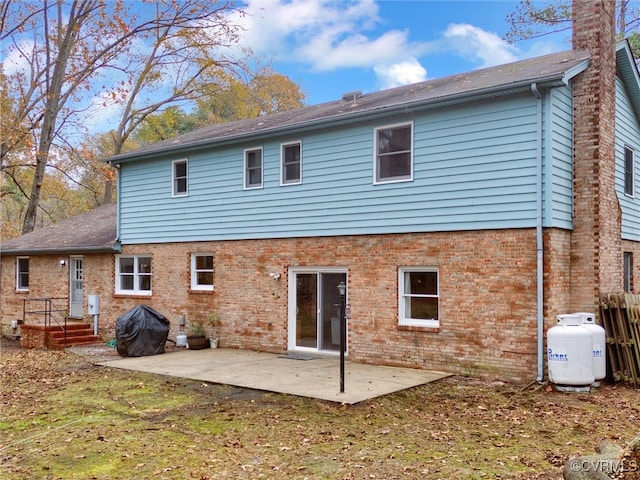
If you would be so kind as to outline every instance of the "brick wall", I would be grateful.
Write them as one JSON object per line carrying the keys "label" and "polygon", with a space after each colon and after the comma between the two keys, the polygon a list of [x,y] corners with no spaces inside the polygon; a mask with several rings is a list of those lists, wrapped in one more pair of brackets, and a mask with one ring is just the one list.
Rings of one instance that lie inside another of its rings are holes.
{"label": "brick wall", "polygon": [[21,335],[20,342],[22,348],[44,348],[47,344],[47,337],[48,335],[44,325],[29,325],[20,326],[20,331]]}
{"label": "brick wall", "polygon": [[[23,320],[23,299],[28,301],[28,309],[40,309],[39,303],[33,299],[58,297],[69,299],[69,272],[70,258],[65,255],[26,255],[29,259],[29,290],[25,292],[16,292],[16,257],[4,255],[1,257],[0,304],[0,318],[3,326],[10,324],[11,320]],[[86,295],[91,294],[99,294],[103,303],[105,312],[109,316],[120,310],[120,304],[113,305],[111,300],[113,292],[113,276],[114,264],[113,255],[107,254],[91,254],[83,256],[85,305],[84,306],[86,313]],[[44,322],[44,316],[29,316],[27,322]],[[56,303],[62,308],[68,309],[68,303],[65,301]],[[85,321],[92,321],[92,317],[85,315]],[[65,266],[61,267],[60,262],[65,259]]]}
{"label": "brick wall", "polygon": [[591,55],[589,68],[573,80],[574,124],[574,229],[571,240],[571,287],[572,309],[582,311],[592,310],[597,305],[601,293],[622,291],[621,214],[614,187],[615,169],[615,33],[614,29],[615,3],[609,0],[573,0],[573,47],[577,50],[589,50]]}
{"label": "brick wall", "polygon": [[[85,294],[99,294],[101,304],[100,327],[103,339],[114,338],[116,318],[137,304],[146,304],[167,316],[171,322],[171,339],[178,333],[177,316],[184,315],[189,319],[202,312],[218,311],[222,321],[221,346],[260,350],[277,353],[286,351],[288,343],[288,272],[291,267],[333,267],[347,270],[352,319],[349,328],[349,358],[357,361],[440,370],[518,381],[533,379],[536,374],[536,254],[535,229],[399,235],[382,235],[141,245],[124,246],[123,254],[149,254],[152,258],[152,297],[133,297],[114,294],[114,255],[84,255]],[[436,329],[398,327],[398,270],[400,266],[438,267],[440,283],[440,327]],[[556,314],[570,312],[569,267],[570,233],[562,230],[545,230],[545,331],[554,324]],[[31,256],[31,297],[64,294],[68,288],[68,268],[60,269],[58,256]],[[214,292],[204,293],[190,291],[190,257],[192,252],[212,252],[215,257]],[[4,257],[2,268],[2,323],[21,316],[23,295],[13,295],[15,260]],[[281,273],[281,278],[275,282],[268,273]],[[4,290],[9,284],[12,288],[6,296]]]}
{"label": "brick wall", "polygon": [[1,259],[0,300],[0,308],[2,324],[10,324],[11,320],[23,320],[23,300],[47,297],[69,297],[69,283],[68,258],[66,258],[67,265],[61,269],[60,261],[64,256],[45,255],[37,256],[29,256],[29,292],[16,292],[16,256],[2,255]]}
{"label": "brick wall", "polygon": [[[124,254],[150,254],[153,258],[153,297],[129,300],[147,304],[166,315],[172,323],[171,338],[177,333],[177,315],[184,315],[189,319],[198,313],[216,310],[222,319],[221,346],[279,352],[287,350],[288,326],[288,271],[296,267],[333,267],[347,269],[352,320],[349,329],[349,356],[353,360],[383,364],[442,370],[514,380],[532,379],[536,372],[536,247],[534,230],[496,231],[398,235],[381,235],[156,245],[124,246]],[[438,267],[440,274],[440,327],[436,329],[398,328],[398,270],[399,266]],[[189,260],[191,252],[212,252],[215,256],[215,292],[206,294],[189,292]],[[566,265],[549,261],[548,270],[559,270],[564,274]],[[561,250],[567,250],[568,240],[555,232]],[[566,300],[566,295],[555,294],[558,305]],[[275,282],[268,273],[281,273],[281,279]],[[115,313],[102,322],[113,325]],[[552,317],[567,310],[548,311]]]}

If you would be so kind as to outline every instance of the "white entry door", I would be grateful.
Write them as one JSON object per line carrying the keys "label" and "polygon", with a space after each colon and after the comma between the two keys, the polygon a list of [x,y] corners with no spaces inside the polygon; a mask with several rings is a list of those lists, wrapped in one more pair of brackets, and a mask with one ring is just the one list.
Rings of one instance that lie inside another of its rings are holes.
{"label": "white entry door", "polygon": [[82,318],[84,314],[83,303],[84,294],[83,283],[83,258],[80,256],[72,256],[70,259],[70,294],[69,317]]}
{"label": "white entry door", "polygon": [[339,291],[337,287],[341,281],[346,283],[347,277],[346,272],[332,269],[292,269],[289,276],[290,285],[289,292],[289,337],[288,346],[289,350],[315,350],[339,352],[340,346],[340,333],[339,308],[340,298]]}

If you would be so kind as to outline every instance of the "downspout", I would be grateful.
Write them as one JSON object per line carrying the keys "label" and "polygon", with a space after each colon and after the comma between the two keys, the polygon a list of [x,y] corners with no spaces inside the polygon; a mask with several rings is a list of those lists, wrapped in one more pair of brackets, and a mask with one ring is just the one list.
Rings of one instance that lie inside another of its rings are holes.
{"label": "downspout", "polygon": [[115,164],[115,166],[112,162],[108,162],[111,167],[115,167],[116,171],[116,241],[118,245],[122,245],[120,243],[120,201],[121,183],[121,179],[120,164]]}
{"label": "downspout", "polygon": [[537,83],[531,83],[531,91],[536,98],[536,123],[537,127],[536,142],[536,239],[537,261],[537,360],[537,376],[536,381],[542,384],[544,377],[544,326],[543,303],[544,299],[543,292],[543,250],[542,211],[543,204],[542,199],[542,170],[543,166],[542,161],[542,97],[537,87]]}

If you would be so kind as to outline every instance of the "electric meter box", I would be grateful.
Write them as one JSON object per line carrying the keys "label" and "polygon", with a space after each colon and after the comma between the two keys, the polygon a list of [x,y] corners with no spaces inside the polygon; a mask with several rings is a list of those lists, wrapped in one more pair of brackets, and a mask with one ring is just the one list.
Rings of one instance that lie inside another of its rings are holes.
{"label": "electric meter box", "polygon": [[93,315],[98,315],[99,313],[99,296],[97,295],[88,295],[88,314]]}

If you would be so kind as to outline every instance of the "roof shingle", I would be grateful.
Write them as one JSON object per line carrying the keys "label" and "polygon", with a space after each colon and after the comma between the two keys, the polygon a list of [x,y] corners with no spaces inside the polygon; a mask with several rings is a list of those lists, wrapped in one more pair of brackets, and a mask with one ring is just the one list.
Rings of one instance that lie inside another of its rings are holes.
{"label": "roof shingle", "polygon": [[117,241],[117,231],[116,222],[117,208],[116,204],[107,204],[95,209],[61,221],[52,225],[37,229],[14,239],[3,242],[0,246],[0,254],[45,254],[68,253],[99,253],[116,252],[121,249]]}
{"label": "roof shingle", "polygon": [[293,110],[245,120],[215,124],[163,141],[147,145],[105,160],[115,164],[130,160],[135,160],[172,152],[187,151],[227,144],[284,132],[293,133],[298,129],[309,129],[314,127],[358,121],[370,115],[391,114],[395,111],[408,108],[430,108],[449,103],[456,103],[484,95],[495,96],[530,87],[531,83],[537,83],[541,88],[546,83],[556,85],[569,79],[587,66],[589,53],[569,50],[562,52],[413,84],[380,91],[360,96],[355,101],[343,99]]}

